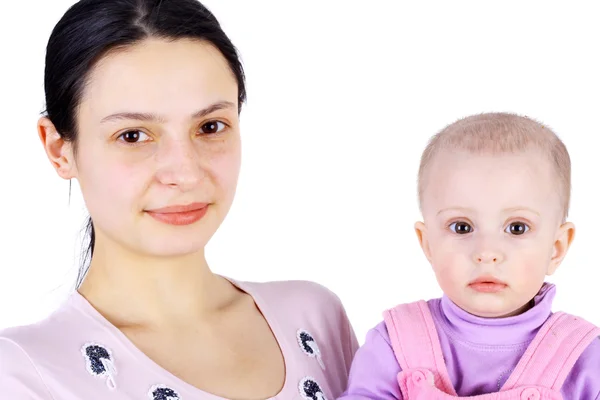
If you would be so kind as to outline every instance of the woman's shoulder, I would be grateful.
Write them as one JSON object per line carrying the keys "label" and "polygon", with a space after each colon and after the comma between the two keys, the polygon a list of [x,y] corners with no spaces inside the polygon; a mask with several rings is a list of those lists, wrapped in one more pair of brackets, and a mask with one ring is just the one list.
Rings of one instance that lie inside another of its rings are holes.
{"label": "woman's shoulder", "polygon": [[54,341],[53,339],[64,334],[59,322],[59,312],[56,311],[47,317],[37,322],[7,328],[0,330],[0,358],[1,356],[1,351],[7,348],[13,349],[15,346],[28,351],[27,353],[37,348],[42,348],[46,347]]}
{"label": "woman's shoulder", "polygon": [[285,281],[253,282],[235,282],[239,287],[250,294],[258,300],[261,299],[269,303],[269,308],[279,308],[287,310],[298,308],[309,310],[313,310],[317,309],[323,312],[337,312],[343,309],[342,303],[340,299],[333,291],[321,284],[312,281],[298,280],[289,280]]}
{"label": "woman's shoulder", "polygon": [[75,355],[70,355],[68,344],[76,334],[73,328],[81,324],[82,320],[76,320],[75,315],[71,313],[63,304],[59,309],[40,321],[30,324],[6,328],[0,331],[0,387],[4,390],[3,394],[15,398],[50,399],[52,396],[46,382],[51,380],[51,366],[60,366],[78,361]]}
{"label": "woman's shoulder", "polygon": [[[294,280],[258,283],[252,282],[240,282],[239,287],[254,297],[256,304],[278,333],[289,360],[293,360],[294,365],[303,366],[298,370],[308,373],[316,378],[321,374],[325,375],[321,381],[336,398],[346,388],[347,378],[352,360],[358,348],[357,340],[340,298],[328,288],[315,282]],[[318,365],[327,366],[324,372]]]}
{"label": "woman's shoulder", "polygon": [[280,325],[311,327],[316,330],[324,330],[328,332],[345,332],[351,329],[346,312],[339,297],[329,289],[321,284],[309,281],[291,280],[289,281],[277,281],[257,283],[253,282],[236,282],[238,286],[252,296],[263,313],[276,319]]}
{"label": "woman's shoulder", "polygon": [[11,327],[0,330],[0,340],[5,343],[13,343],[21,347],[29,353],[34,353],[39,350],[47,351],[51,348],[55,348],[59,344],[75,335],[84,328],[85,322],[85,317],[73,306],[73,295],[66,299],[57,309],[41,320],[36,322],[24,325]]}
{"label": "woman's shoulder", "polygon": [[86,343],[95,341],[112,339],[104,327],[82,309],[80,304],[81,300],[77,293],[73,293],[49,315],[39,321],[25,325],[12,327],[0,330],[0,359],[8,353],[12,356],[23,354],[42,372],[47,366],[72,362],[74,359],[77,363],[81,357],[81,350]]}
{"label": "woman's shoulder", "polygon": [[0,392],[7,398],[32,398],[38,400],[53,399],[41,375],[36,364],[25,350],[16,342],[10,337],[17,333],[14,329],[0,331]]}

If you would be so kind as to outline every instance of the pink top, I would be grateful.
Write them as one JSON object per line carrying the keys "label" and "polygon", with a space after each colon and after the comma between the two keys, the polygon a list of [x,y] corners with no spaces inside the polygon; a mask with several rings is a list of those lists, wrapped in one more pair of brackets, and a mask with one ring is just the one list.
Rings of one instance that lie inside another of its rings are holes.
{"label": "pink top", "polygon": [[[453,389],[459,396],[466,397],[498,392],[505,386],[531,344],[552,316],[552,303],[556,293],[556,286],[545,283],[534,299],[534,307],[519,315],[505,318],[484,318],[472,315],[461,309],[446,296],[427,301],[444,361],[444,367]],[[398,381],[398,376],[403,370],[396,356],[391,333],[384,321],[367,333],[366,342],[356,353],[350,374],[348,391],[339,400],[395,400],[404,399]],[[580,356],[565,381],[561,391],[564,400],[600,400],[600,339],[594,339]]]}
{"label": "pink top", "polygon": [[[220,397],[204,392],[183,381],[159,366],[138,349],[127,337],[94,309],[79,293],[75,292],[59,309],[46,319],[34,325],[12,328],[0,332],[0,398],[15,400],[98,400],[115,399],[188,400],[225,400]],[[299,281],[260,283],[234,283],[242,290],[250,294],[268,322],[281,348],[286,363],[286,378],[283,388],[273,399],[281,400],[304,399],[316,400],[335,399],[345,389],[350,365],[358,344],[341,302],[332,292],[315,283]]]}
{"label": "pink top", "polygon": [[[493,400],[562,400],[562,396],[560,390],[581,355],[600,334],[600,328],[578,317],[559,312],[548,318],[527,348],[500,391],[467,397],[470,399]],[[403,304],[385,312],[384,316],[394,353],[402,370],[397,376],[403,399],[436,400],[455,400],[460,398],[457,394],[447,371],[436,327],[427,302],[421,301],[415,303]]]}

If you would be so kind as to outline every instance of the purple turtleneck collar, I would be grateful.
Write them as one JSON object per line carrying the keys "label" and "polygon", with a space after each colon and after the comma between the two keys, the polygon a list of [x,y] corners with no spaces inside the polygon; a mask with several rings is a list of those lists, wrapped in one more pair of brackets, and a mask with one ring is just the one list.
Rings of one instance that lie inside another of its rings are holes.
{"label": "purple turtleneck collar", "polygon": [[551,309],[556,290],[553,284],[545,283],[534,298],[534,306],[520,315],[503,318],[483,318],[468,313],[456,305],[446,295],[441,298],[438,309],[440,313],[438,320],[442,324],[441,328],[445,330],[448,335],[459,341],[486,346],[506,346],[523,344],[531,341],[539,329],[552,313]]}

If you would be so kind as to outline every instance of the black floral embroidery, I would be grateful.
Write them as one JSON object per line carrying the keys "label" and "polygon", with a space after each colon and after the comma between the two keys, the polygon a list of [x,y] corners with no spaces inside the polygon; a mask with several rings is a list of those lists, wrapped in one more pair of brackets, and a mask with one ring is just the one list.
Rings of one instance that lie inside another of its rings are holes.
{"label": "black floral embroidery", "polygon": [[94,343],[88,343],[82,347],[81,351],[86,361],[86,368],[90,374],[99,377],[107,377],[107,386],[111,389],[116,389],[116,385],[115,376],[118,374],[114,365],[114,360],[110,350],[104,346]]}
{"label": "black floral embroidery", "polygon": [[328,400],[324,393],[320,386],[316,381],[316,380],[310,377],[306,377],[300,381],[299,388],[300,393],[302,397],[306,400]]}
{"label": "black floral embroidery", "polygon": [[325,366],[322,357],[320,349],[315,340],[313,336],[307,331],[303,329],[297,330],[297,337],[298,343],[301,348],[306,355],[316,358],[321,368],[325,371]]}
{"label": "black floral embroidery", "polygon": [[152,400],[182,400],[178,393],[174,390],[170,388],[165,385],[155,385],[149,390],[148,397]]}

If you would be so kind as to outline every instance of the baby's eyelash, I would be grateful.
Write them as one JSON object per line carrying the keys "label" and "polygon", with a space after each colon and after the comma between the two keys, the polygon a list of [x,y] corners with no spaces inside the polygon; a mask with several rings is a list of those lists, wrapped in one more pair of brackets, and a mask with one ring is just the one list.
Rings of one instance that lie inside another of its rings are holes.
{"label": "baby's eyelash", "polygon": [[[453,232],[457,234],[463,235],[466,234],[473,232],[474,229],[471,223],[468,222],[463,220],[457,220],[453,222],[451,222],[448,226],[448,228]],[[461,227],[461,229],[458,228]]]}
{"label": "baby's eyelash", "polygon": [[531,226],[526,222],[518,220],[517,220],[507,224],[505,228],[505,232],[517,236],[523,235],[531,230]]}

